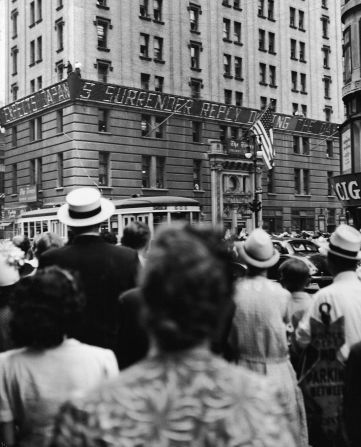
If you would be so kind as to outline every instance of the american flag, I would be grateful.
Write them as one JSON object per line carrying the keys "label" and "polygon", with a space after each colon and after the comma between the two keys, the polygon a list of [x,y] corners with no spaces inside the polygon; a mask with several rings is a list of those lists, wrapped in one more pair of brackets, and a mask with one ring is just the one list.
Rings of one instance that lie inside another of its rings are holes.
{"label": "american flag", "polygon": [[275,157],[273,146],[273,114],[269,106],[264,113],[257,119],[250,129],[254,134],[257,138],[258,143],[261,147],[263,157],[268,169],[272,169],[274,162],[274,155]]}

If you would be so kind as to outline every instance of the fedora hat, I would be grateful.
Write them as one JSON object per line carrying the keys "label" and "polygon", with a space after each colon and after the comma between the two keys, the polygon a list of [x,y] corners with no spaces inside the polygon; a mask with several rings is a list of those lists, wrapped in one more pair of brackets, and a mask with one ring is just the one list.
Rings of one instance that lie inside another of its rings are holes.
{"label": "fedora hat", "polygon": [[90,187],[83,187],[74,190],[67,194],[66,199],[66,203],[59,208],[57,215],[59,220],[66,225],[73,227],[84,227],[99,224],[110,217],[114,213],[115,209],[114,205],[110,200],[103,198],[97,189]]}
{"label": "fedora hat", "polygon": [[353,260],[361,260],[361,236],[360,232],[353,227],[345,224],[340,224],[336,229],[331,235],[329,243],[323,246],[319,249],[320,253],[326,255],[329,253],[342,258]]}
{"label": "fedora hat", "polygon": [[274,247],[270,237],[264,230],[256,228],[244,242],[237,244],[237,249],[242,260],[249,265],[260,268],[269,268],[276,264],[279,259],[280,254]]}

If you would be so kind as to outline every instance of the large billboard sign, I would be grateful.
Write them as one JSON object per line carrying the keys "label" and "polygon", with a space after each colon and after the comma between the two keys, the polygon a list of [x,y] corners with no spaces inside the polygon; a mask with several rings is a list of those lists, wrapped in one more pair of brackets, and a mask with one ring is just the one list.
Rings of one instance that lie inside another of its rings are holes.
{"label": "large billboard sign", "polygon": [[[0,109],[0,121],[3,126],[9,125],[18,120],[68,100],[79,100],[96,102],[105,105],[131,108],[146,112],[165,112],[169,114],[188,116],[197,119],[209,119],[229,123],[251,125],[258,119],[262,112],[258,110],[227,104],[213,102],[202,99],[188,97],[104,83],[82,79],[76,76],[70,76],[68,80],[42,90]],[[338,132],[338,124],[319,121],[297,116],[290,116],[274,112],[273,125],[275,129],[318,135],[322,137],[334,137]]]}
{"label": "large billboard sign", "polygon": [[356,173],[354,174],[348,174],[344,175],[336,176],[332,179],[335,192],[338,198],[344,206],[361,206],[361,173]]}
{"label": "large billboard sign", "polygon": [[341,152],[342,166],[342,170],[343,174],[346,174],[351,173],[352,169],[352,159],[351,136],[351,130],[350,126],[348,126],[344,128],[344,129],[341,136]]}

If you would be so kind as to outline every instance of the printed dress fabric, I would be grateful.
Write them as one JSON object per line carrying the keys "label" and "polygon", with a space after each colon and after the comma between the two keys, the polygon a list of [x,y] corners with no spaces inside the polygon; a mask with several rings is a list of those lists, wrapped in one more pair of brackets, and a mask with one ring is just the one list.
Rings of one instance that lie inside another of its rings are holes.
{"label": "printed dress fabric", "polygon": [[235,312],[229,338],[232,350],[237,363],[251,370],[267,376],[285,393],[288,411],[292,416],[294,428],[298,434],[297,441],[299,447],[308,446],[306,415],[302,393],[298,386],[295,372],[289,359],[289,355],[286,332],[288,320],[288,307],[291,296],[289,292],[284,289],[278,284],[262,276],[241,279],[237,284],[235,294]]}
{"label": "printed dress fabric", "polygon": [[28,348],[14,349],[0,354],[0,423],[12,423],[17,426],[17,447],[47,447],[51,439],[55,417],[61,405],[69,399],[87,392],[97,386],[102,380],[117,377],[118,371],[116,359],[112,351],[84,344],[74,339],[68,339],[58,346],[40,351]]}
{"label": "printed dress fabric", "polygon": [[296,446],[282,394],[265,378],[235,365],[230,364],[210,353],[209,349],[201,347],[177,354],[167,355],[151,352],[146,359],[130,368],[121,372],[118,378],[99,388],[90,396],[65,405],[59,415],[51,447],[109,447],[270,447],[292,447]]}

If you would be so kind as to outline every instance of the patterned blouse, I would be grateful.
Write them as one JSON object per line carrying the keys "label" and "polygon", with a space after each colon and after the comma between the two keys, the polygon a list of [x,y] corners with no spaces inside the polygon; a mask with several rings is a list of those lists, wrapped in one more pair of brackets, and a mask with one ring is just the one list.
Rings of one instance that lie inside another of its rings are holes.
{"label": "patterned blouse", "polygon": [[52,443],[52,447],[221,447],[293,447],[297,445],[294,436],[291,432],[289,416],[286,414],[282,396],[278,393],[267,379],[235,365],[231,365],[216,357],[204,348],[198,348],[180,354],[164,355],[152,353],[143,361],[121,373],[119,377],[96,390],[92,395],[64,406],[58,417]]}

